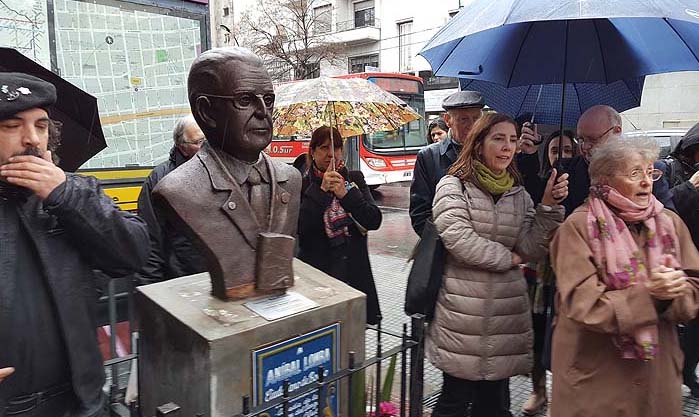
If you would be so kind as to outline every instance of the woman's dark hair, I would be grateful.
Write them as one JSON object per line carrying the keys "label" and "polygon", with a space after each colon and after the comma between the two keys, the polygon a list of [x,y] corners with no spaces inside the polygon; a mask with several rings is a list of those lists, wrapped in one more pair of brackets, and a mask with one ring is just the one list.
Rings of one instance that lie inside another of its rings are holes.
{"label": "woman's dark hair", "polygon": [[449,129],[445,121],[441,118],[437,118],[430,122],[427,129],[427,142],[430,143],[433,141],[431,136],[431,132],[433,128],[437,127],[446,132],[448,132]]}
{"label": "woman's dark hair", "polygon": [[[494,125],[504,122],[512,124],[516,128],[516,122],[509,116],[505,114],[492,112],[494,113],[485,113],[476,121],[464,143],[461,151],[456,161],[448,170],[448,174],[458,177],[462,181],[469,181],[473,180],[475,171],[472,164],[474,160],[482,161],[479,154],[485,139]],[[506,169],[514,179],[516,184],[521,184],[521,176],[516,166],[514,160]]]}
{"label": "woman's dark hair", "polygon": [[[312,165],[312,152],[330,138],[330,134],[331,128],[328,126],[321,126],[313,131],[309,145],[309,149],[306,158],[306,166],[308,170]],[[333,140],[333,147],[342,149],[343,145],[343,140],[338,129],[334,127],[332,128]]]}
{"label": "woman's dark hair", "polygon": [[[543,143],[542,150],[541,168],[539,174],[540,178],[549,178],[552,168],[548,156],[549,149],[553,140],[561,135],[561,131],[557,130],[550,134]],[[566,137],[570,139],[572,148],[572,157],[578,156],[579,148],[573,131],[564,128],[563,133],[563,137]],[[563,146],[563,145],[559,139],[559,146]]]}

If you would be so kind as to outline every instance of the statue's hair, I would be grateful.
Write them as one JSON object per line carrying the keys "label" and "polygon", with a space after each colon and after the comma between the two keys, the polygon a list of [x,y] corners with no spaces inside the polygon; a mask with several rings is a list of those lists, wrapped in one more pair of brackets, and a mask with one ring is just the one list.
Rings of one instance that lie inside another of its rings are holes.
{"label": "statue's hair", "polygon": [[264,64],[261,58],[248,49],[240,47],[227,47],[225,48],[216,48],[203,52],[200,56],[195,59],[190,68],[188,79],[188,96],[191,108],[193,108],[197,98],[204,94],[218,94],[222,91],[225,91],[226,72],[230,70],[230,66],[224,66],[231,61],[236,61],[256,64],[264,69]]}

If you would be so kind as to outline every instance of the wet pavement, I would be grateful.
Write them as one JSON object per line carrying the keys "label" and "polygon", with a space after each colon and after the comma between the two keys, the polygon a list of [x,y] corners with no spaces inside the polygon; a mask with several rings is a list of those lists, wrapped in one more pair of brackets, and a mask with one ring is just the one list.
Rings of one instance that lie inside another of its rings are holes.
{"label": "wet pavement", "polygon": [[369,253],[408,259],[417,241],[418,237],[412,229],[408,212],[409,202],[409,187],[402,184],[410,185],[408,183],[397,183],[400,185],[382,186],[372,192],[376,202],[382,208],[383,218],[381,228],[377,231],[369,233]]}
{"label": "wet pavement", "polygon": [[[418,238],[411,227],[408,210],[409,204],[409,182],[389,185],[383,185],[372,193],[384,216],[380,229],[369,233],[368,243],[371,262],[380,302],[383,317],[382,324],[385,329],[399,334],[404,323],[409,323],[409,318],[402,312],[407,278],[411,266],[407,261]],[[514,416],[523,416],[521,408],[531,392],[531,384],[527,376],[516,376],[510,379],[511,403],[511,410]],[[424,381],[425,385],[424,402],[427,416],[436,402],[441,384],[441,372],[433,367],[426,359]],[[687,387],[683,387],[684,403],[683,417],[699,416],[699,401],[689,396]],[[374,355],[376,347],[376,332],[370,330],[366,331],[366,355]],[[399,340],[383,340],[383,348],[387,349],[398,344]],[[550,392],[550,375],[549,377],[549,394]],[[542,413],[537,416],[546,415]]]}

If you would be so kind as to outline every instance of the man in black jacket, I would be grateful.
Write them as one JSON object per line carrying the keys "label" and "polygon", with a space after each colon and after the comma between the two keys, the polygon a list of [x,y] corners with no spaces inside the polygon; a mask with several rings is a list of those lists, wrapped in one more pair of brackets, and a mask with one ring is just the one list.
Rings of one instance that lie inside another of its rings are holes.
{"label": "man in black jacket", "polygon": [[[695,245],[699,248],[699,122],[687,132],[668,158],[662,161],[662,168],[671,188],[673,199],[677,212],[687,225]],[[692,396],[699,397],[699,382],[696,375],[696,369],[699,362],[699,317],[686,325],[681,339],[681,343],[685,356],[683,375],[684,384],[690,388]]]}
{"label": "man in black jacket", "polygon": [[138,200],[138,214],[147,222],[151,244],[151,252],[147,264],[138,275],[139,284],[147,284],[206,271],[205,259],[192,244],[189,238],[176,231],[175,227],[168,223],[167,216],[159,212],[153,206],[152,191],[160,180],[195,155],[206,140],[204,134],[192,116],[188,115],[178,120],[173,131],[174,144],[170,152],[169,159],[155,167],[143,184]]}
{"label": "man in black jacket", "polygon": [[410,189],[410,208],[409,213],[413,228],[418,235],[422,235],[424,223],[432,217],[432,206],[436,186],[439,181],[446,173],[448,169],[456,160],[463,144],[476,120],[480,117],[485,104],[483,98],[478,92],[470,91],[460,91],[449,96],[443,101],[442,106],[447,112],[444,118],[450,129],[447,138],[439,142],[428,145],[418,153],[414,169],[412,183]]}
{"label": "man in black jacket", "polygon": [[56,101],[56,91],[53,85],[34,77],[17,73],[0,73],[0,416],[65,417],[96,417],[105,415],[104,370],[96,339],[95,309],[96,295],[93,270],[98,269],[112,276],[123,276],[133,273],[145,263],[148,253],[148,238],[145,224],[135,215],[120,211],[110,198],[104,194],[95,178],[66,173],[52,162],[52,152],[57,148],[58,134],[48,116],[49,107]]}

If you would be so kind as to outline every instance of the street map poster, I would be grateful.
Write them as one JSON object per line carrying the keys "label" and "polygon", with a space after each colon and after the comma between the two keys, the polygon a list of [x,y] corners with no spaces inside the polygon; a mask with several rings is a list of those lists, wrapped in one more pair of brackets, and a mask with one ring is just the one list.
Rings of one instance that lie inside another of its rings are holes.
{"label": "street map poster", "polygon": [[15,49],[46,68],[50,69],[49,27],[46,0],[1,0],[0,5],[0,47],[9,47]]}
{"label": "street map poster", "polygon": [[[338,370],[339,362],[339,349],[340,323],[335,323],[302,335],[252,351],[253,375],[253,402],[254,406],[282,397],[284,380],[288,379],[290,383],[290,394],[318,380],[318,366],[324,366],[326,378]],[[323,411],[322,415],[326,417],[339,417],[339,394],[337,384],[329,384],[323,392],[314,391],[289,402],[289,417],[318,417],[318,400],[320,395]],[[261,416],[280,417],[284,414],[281,406],[268,413],[261,414]]]}
{"label": "street map poster", "polygon": [[83,168],[108,168],[130,166],[152,166],[166,160],[173,143],[172,133],[176,120],[190,113],[186,86],[189,67],[202,50],[202,21],[195,18],[178,16],[168,9],[151,7],[147,8],[124,2],[97,4],[74,0],[53,0],[55,19],[54,23],[57,67],[61,76],[97,98],[101,122],[108,147],[90,160]]}
{"label": "street map poster", "polygon": [[81,168],[120,168],[128,166],[153,166],[167,159],[173,144],[172,131],[177,120],[190,113],[187,91],[187,75],[192,62],[206,47],[206,1],[200,0],[185,8],[138,5],[128,1],[116,0],[87,1],[81,0],[0,0],[0,46],[13,48],[97,98],[101,124],[108,146]]}

